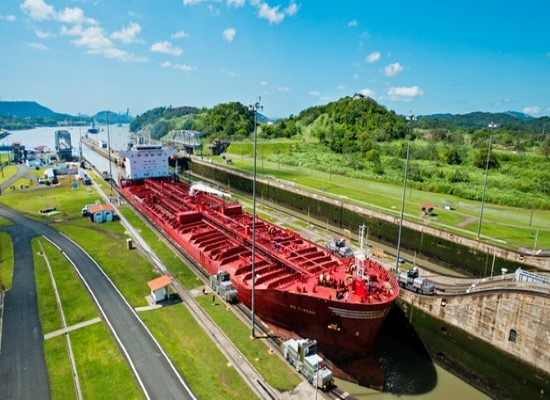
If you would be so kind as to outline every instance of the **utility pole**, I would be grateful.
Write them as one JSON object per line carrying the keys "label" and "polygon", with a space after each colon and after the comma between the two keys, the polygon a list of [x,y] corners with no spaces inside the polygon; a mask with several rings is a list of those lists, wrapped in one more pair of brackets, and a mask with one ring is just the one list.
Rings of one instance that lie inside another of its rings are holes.
{"label": "utility pole", "polygon": [[257,116],[258,110],[262,110],[263,106],[260,104],[261,98],[260,96],[256,102],[248,107],[254,114],[253,141],[253,210],[252,233],[252,273],[251,308],[252,337],[255,338],[255,270],[256,236],[256,181],[257,171],[256,167],[257,155]]}

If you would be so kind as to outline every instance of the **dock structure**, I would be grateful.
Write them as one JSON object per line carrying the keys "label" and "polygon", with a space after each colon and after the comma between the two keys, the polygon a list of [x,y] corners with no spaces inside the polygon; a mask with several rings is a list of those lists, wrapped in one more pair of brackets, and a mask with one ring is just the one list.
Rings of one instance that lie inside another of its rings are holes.
{"label": "dock structure", "polygon": [[65,130],[55,130],[55,149],[57,153],[60,160],[65,161],[72,161],[72,153],[71,136],[69,131]]}

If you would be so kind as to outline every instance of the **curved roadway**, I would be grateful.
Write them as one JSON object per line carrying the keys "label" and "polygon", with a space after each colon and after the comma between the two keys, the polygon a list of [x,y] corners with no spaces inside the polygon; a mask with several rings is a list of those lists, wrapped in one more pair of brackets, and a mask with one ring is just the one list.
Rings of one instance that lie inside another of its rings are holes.
{"label": "curved roadway", "polygon": [[50,399],[48,381],[43,352],[43,337],[38,317],[31,243],[32,236],[43,235],[57,245],[71,261],[88,288],[118,344],[132,369],[146,397],[154,399],[196,399],[172,363],[131,307],[93,259],[79,246],[68,238],[49,226],[29,219],[0,205],[0,215],[13,221],[15,225],[1,228],[11,233],[13,239],[15,260],[12,289],[5,296],[2,340],[0,350],[0,397],[8,399]]}

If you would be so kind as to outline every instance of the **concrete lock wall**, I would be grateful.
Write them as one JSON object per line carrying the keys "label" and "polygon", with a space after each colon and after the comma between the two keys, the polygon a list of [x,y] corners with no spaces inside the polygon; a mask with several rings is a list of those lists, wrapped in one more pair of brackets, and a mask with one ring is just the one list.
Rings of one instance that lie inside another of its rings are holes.
{"label": "concrete lock wall", "polygon": [[[512,272],[519,267],[533,271],[550,271],[550,259],[524,254],[434,228],[427,225],[404,221],[401,240],[402,247],[431,261],[445,265],[456,271],[473,276],[488,276],[493,269],[498,275],[503,267]],[[399,217],[387,215],[302,190],[288,183],[265,179],[258,179],[256,185],[256,193],[261,198],[308,215],[322,222],[345,229],[356,232],[363,223],[368,226],[370,238],[389,245],[395,245],[399,227]],[[191,164],[193,172],[237,190],[252,193],[252,179],[249,175],[225,169],[214,164],[195,161]],[[493,266],[493,256],[496,260]]]}

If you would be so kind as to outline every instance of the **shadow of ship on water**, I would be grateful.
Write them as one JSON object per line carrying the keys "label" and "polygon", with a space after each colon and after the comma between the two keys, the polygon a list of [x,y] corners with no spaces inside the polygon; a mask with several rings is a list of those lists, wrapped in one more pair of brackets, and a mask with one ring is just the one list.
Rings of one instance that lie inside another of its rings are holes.
{"label": "shadow of ship on water", "polygon": [[361,385],[396,394],[418,395],[432,391],[437,384],[437,374],[434,364],[425,347],[412,326],[398,307],[393,305],[375,342],[372,355],[359,359],[351,360],[347,359],[331,359],[335,376],[354,382]]}

